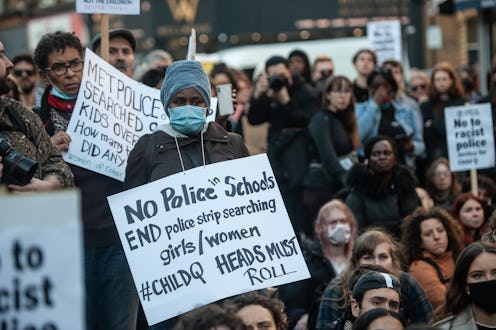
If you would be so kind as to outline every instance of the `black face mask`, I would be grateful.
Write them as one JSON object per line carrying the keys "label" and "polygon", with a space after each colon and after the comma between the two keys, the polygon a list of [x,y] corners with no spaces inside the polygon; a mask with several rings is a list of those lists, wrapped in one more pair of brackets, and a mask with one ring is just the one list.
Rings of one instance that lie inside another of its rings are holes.
{"label": "black face mask", "polygon": [[473,303],[481,308],[487,312],[492,314],[496,312],[496,301],[494,298],[496,295],[496,280],[489,281],[473,283],[469,284],[469,294]]}

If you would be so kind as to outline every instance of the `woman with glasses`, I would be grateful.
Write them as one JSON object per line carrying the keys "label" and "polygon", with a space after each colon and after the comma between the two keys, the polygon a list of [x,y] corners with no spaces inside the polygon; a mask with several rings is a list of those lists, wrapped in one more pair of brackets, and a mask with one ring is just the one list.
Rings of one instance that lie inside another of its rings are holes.
{"label": "woman with glasses", "polygon": [[425,188],[434,201],[434,205],[442,208],[447,211],[451,211],[451,207],[458,196],[461,192],[461,186],[457,179],[456,173],[451,172],[448,159],[443,157],[442,157],[435,160],[429,167],[426,172],[426,177]]}
{"label": "woman with glasses", "polygon": [[397,237],[401,236],[399,227],[402,219],[422,204],[415,190],[416,179],[411,171],[404,166],[398,164],[395,142],[391,138],[384,136],[377,136],[370,139],[365,148],[366,163],[354,165],[349,174],[348,184],[351,191],[346,199],[346,203],[353,212],[361,231],[370,226],[381,226]]}
{"label": "woman with glasses", "polygon": [[487,242],[474,242],[464,249],[457,260],[453,277],[449,285],[450,287],[446,294],[446,304],[437,310],[433,318],[433,326],[443,329],[459,330],[472,329],[491,329],[496,328],[496,304],[494,298],[496,294],[496,248],[495,244]]}
{"label": "woman with glasses", "polygon": [[430,84],[429,77],[424,73],[420,71],[413,73],[410,77],[408,85],[408,94],[416,100],[419,105],[424,102],[428,101],[429,97],[428,92]]}
{"label": "woman with glasses", "polygon": [[425,167],[427,167],[436,159],[440,157],[448,157],[444,110],[447,107],[462,105],[466,102],[463,96],[463,88],[459,79],[453,67],[448,62],[442,62],[435,65],[431,72],[429,94],[429,100],[421,105],[421,110],[424,123],[424,140],[426,143],[426,152]]}
{"label": "woman with glasses", "polygon": [[409,107],[405,102],[398,102],[396,95],[398,91],[398,85],[390,69],[386,68],[376,68],[368,75],[367,82],[370,96],[368,101],[363,103],[357,103],[356,112],[358,123],[359,132],[362,143],[366,143],[370,138],[379,134],[391,137],[398,145],[399,162],[413,167],[413,156],[417,156],[423,153],[425,147],[422,134],[422,121],[417,110]]}
{"label": "woman with glasses", "polygon": [[355,100],[353,94],[352,84],[349,79],[343,76],[338,76],[326,82],[322,100],[324,107],[312,117],[308,129],[312,142],[309,147],[309,155],[310,163],[304,178],[304,203],[309,212],[309,221],[314,220],[321,206],[331,199],[343,186],[346,172],[351,168],[352,153],[360,147],[360,141],[355,113]]}

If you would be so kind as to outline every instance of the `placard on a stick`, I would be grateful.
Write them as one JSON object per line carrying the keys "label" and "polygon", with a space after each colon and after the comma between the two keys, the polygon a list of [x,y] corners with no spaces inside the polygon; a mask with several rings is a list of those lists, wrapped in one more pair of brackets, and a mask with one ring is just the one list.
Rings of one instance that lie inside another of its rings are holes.
{"label": "placard on a stick", "polygon": [[199,167],[108,197],[109,203],[148,322],[151,325],[211,302],[241,293],[309,278],[309,274],[269,162],[264,154]]}
{"label": "placard on a stick", "polygon": [[495,161],[494,130],[491,108],[491,104],[485,103],[483,104],[475,104],[462,106],[450,107],[445,108],[445,118],[446,130],[450,167],[452,171],[464,171],[474,169],[481,169],[495,167]]}
{"label": "placard on a stick", "polygon": [[139,15],[140,11],[140,0],[76,0],[76,12],[89,14],[92,13],[110,14],[123,15]]}

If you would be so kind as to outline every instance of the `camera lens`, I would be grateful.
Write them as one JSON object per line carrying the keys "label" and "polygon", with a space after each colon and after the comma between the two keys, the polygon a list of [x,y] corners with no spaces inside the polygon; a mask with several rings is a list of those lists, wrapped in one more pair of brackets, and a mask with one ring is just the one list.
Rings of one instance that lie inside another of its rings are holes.
{"label": "camera lens", "polygon": [[31,180],[35,173],[38,168],[38,163],[34,160],[28,157],[19,154],[12,150],[10,145],[5,139],[0,137],[0,154],[3,158],[2,162],[4,166],[4,169],[2,177],[2,182],[9,184],[26,185]]}

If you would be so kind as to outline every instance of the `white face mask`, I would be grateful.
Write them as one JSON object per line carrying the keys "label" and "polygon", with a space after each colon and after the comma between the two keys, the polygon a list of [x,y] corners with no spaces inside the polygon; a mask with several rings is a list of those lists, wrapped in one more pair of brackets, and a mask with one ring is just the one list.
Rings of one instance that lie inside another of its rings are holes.
{"label": "white face mask", "polygon": [[336,245],[341,246],[346,244],[349,242],[351,235],[351,228],[349,224],[347,223],[338,223],[336,226],[332,227],[333,226],[328,226],[328,237],[329,241],[332,245]]}

